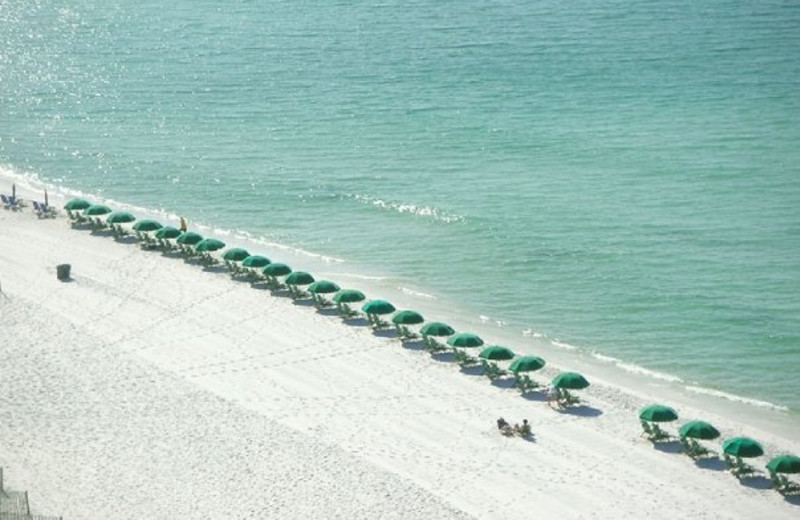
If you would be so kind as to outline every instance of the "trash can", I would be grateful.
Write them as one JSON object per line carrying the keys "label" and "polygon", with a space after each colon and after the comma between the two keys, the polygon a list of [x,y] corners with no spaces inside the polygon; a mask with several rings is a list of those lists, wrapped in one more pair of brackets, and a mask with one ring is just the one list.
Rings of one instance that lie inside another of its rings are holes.
{"label": "trash can", "polygon": [[61,264],[57,266],[57,278],[62,281],[70,279],[70,274],[71,264]]}

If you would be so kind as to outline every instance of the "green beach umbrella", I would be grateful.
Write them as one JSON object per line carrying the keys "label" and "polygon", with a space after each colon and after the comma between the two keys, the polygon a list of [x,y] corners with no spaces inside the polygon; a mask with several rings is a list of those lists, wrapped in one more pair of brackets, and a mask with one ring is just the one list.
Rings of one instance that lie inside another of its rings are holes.
{"label": "green beach umbrella", "polygon": [[195,232],[187,231],[180,234],[177,238],[177,243],[184,245],[193,245],[197,244],[203,240],[203,237],[199,234]]}
{"label": "green beach umbrella", "polygon": [[552,385],[557,388],[577,390],[584,389],[589,386],[589,382],[581,374],[573,372],[563,372],[556,375],[552,381]]}
{"label": "green beach umbrella", "polygon": [[195,250],[199,252],[207,252],[216,251],[225,247],[224,242],[214,238],[207,238],[202,240],[195,245]]}
{"label": "green beach umbrella", "polygon": [[265,267],[262,271],[265,275],[273,277],[281,276],[285,276],[291,273],[292,269],[287,265],[283,263],[271,263]]}
{"label": "green beach umbrella", "polygon": [[509,360],[514,358],[515,356],[514,352],[510,349],[506,347],[502,346],[490,346],[485,348],[479,353],[479,357],[484,359],[495,360]]}
{"label": "green beach umbrella", "polygon": [[157,221],[150,219],[144,219],[136,222],[133,226],[133,230],[139,232],[149,232],[156,231],[163,228],[162,224]]}
{"label": "green beach umbrella", "polygon": [[444,323],[440,322],[429,322],[424,325],[420,330],[420,334],[427,336],[436,336],[440,337],[453,335],[455,331],[452,327]]}
{"label": "green beach umbrella", "polygon": [[261,268],[265,267],[271,263],[271,260],[266,257],[258,255],[253,255],[246,257],[242,262],[243,267],[256,268]]}
{"label": "green beach umbrella", "polygon": [[113,211],[107,206],[102,204],[94,204],[84,209],[84,214],[88,216],[100,216],[105,215]]}
{"label": "green beach umbrella", "polygon": [[796,473],[800,473],[800,457],[793,455],[780,455],[771,459],[766,465],[767,469],[776,473],[788,473],[792,474]]}
{"label": "green beach umbrella", "polygon": [[90,202],[85,199],[81,198],[73,198],[64,205],[64,209],[72,211],[80,210],[84,210],[88,208],[92,205]]}
{"label": "green beach umbrella", "polygon": [[300,271],[295,271],[290,274],[285,278],[284,282],[288,285],[302,286],[311,284],[315,281],[312,275],[306,272]]}
{"label": "green beach umbrella", "polygon": [[109,224],[118,224],[134,222],[136,219],[134,215],[128,212],[122,211],[117,211],[109,214],[106,220]]}
{"label": "green beach umbrella", "polygon": [[128,212],[122,211],[113,212],[106,217],[106,221],[110,224],[120,224],[134,222],[136,219],[134,215]]}
{"label": "green beach umbrella", "polygon": [[447,344],[454,347],[462,347],[467,348],[484,346],[484,341],[476,334],[469,332],[462,332],[452,336],[447,339]]}
{"label": "green beach umbrella", "polygon": [[314,294],[327,294],[334,293],[340,290],[339,286],[333,282],[326,280],[320,280],[316,281],[309,285],[308,291]]}
{"label": "green beach umbrella", "polygon": [[652,422],[670,422],[678,419],[678,413],[672,408],[667,406],[656,404],[655,404],[644,407],[640,412],[638,417],[642,420]]}
{"label": "green beach umbrella", "polygon": [[329,294],[334,293],[339,290],[339,286],[329,280],[317,280],[317,281],[308,286],[308,292],[315,294]]}
{"label": "green beach umbrella", "polygon": [[392,322],[396,325],[414,325],[419,324],[424,322],[423,316],[419,313],[415,311],[411,310],[404,310],[395,314],[392,318]]}
{"label": "green beach umbrella", "polygon": [[725,440],[722,446],[724,453],[738,457],[757,457],[764,454],[761,444],[754,440],[746,437],[736,437]]}
{"label": "green beach umbrella", "polygon": [[242,261],[251,255],[245,250],[241,248],[230,248],[224,252],[223,257],[222,255],[223,260],[233,261],[237,262]]}
{"label": "green beach umbrella", "polygon": [[713,426],[709,423],[699,420],[692,421],[689,421],[679,428],[679,436],[684,437],[705,440],[712,440],[717,438],[720,436],[720,432]]}
{"label": "green beach umbrella", "polygon": [[362,306],[362,311],[368,314],[380,315],[389,314],[396,311],[394,306],[389,302],[385,300],[375,299],[376,300],[371,300]]}
{"label": "green beach umbrella", "polygon": [[353,289],[342,289],[336,293],[333,297],[333,301],[337,303],[353,303],[362,301],[365,299],[365,295],[360,291]]}
{"label": "green beach umbrella", "polygon": [[183,233],[178,229],[170,226],[166,226],[157,230],[154,235],[156,238],[165,239],[175,239],[179,237]]}
{"label": "green beach umbrella", "polygon": [[533,356],[523,356],[514,360],[509,366],[509,370],[514,373],[521,372],[527,372],[539,370],[545,366],[545,360],[539,357]]}

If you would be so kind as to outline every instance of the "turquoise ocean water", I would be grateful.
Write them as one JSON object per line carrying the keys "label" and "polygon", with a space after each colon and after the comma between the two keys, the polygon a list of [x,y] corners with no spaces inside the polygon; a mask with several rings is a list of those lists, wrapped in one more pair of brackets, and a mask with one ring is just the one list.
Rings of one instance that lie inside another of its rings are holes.
{"label": "turquoise ocean water", "polygon": [[241,1],[0,0],[0,163],[15,174],[96,198],[106,198],[214,229],[253,250],[304,251],[311,268],[343,283],[370,280],[376,296],[394,295],[406,304],[481,331],[485,338],[587,359],[668,384],[800,412],[800,3],[779,0],[758,2],[667,0],[663,2],[484,0],[380,2]]}

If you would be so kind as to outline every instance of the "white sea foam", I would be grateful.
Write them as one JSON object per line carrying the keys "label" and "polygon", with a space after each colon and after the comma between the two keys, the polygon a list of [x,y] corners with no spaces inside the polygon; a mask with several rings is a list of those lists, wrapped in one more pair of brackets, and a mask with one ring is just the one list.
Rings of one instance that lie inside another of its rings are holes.
{"label": "white sea foam", "polygon": [[551,340],[551,342],[554,346],[567,350],[573,351],[578,350],[578,347],[570,344],[568,343],[562,342],[556,339]]}
{"label": "white sea foam", "polygon": [[386,201],[382,199],[366,195],[357,194],[351,197],[357,201],[366,204],[375,206],[387,210],[394,211],[400,213],[407,213],[426,217],[430,217],[436,220],[448,223],[462,221],[465,217],[458,215],[450,214],[429,206],[419,205],[408,203]]}
{"label": "white sea foam", "polygon": [[646,376],[665,381],[677,383],[684,382],[681,378],[676,376],[648,369],[634,364],[622,362],[618,360],[614,363],[617,367],[628,372]]}
{"label": "white sea foam", "polygon": [[695,386],[685,386],[686,390],[696,393],[707,395],[735,402],[739,402],[758,407],[771,409],[784,412],[789,410],[787,407],[768,402],[766,401],[748,398],[725,392],[701,387]]}
{"label": "white sea foam", "polygon": [[400,286],[399,289],[405,294],[429,300],[436,300],[435,296],[431,294],[413,290],[409,288],[404,286]]}

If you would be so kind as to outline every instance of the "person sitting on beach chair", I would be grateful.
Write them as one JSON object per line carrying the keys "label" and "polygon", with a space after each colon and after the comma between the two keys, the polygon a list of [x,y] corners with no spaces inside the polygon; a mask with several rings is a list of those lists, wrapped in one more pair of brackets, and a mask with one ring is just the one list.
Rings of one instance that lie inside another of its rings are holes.
{"label": "person sitting on beach chair", "polygon": [[497,426],[501,433],[502,434],[508,436],[514,436],[514,431],[509,423],[502,417],[497,420]]}

